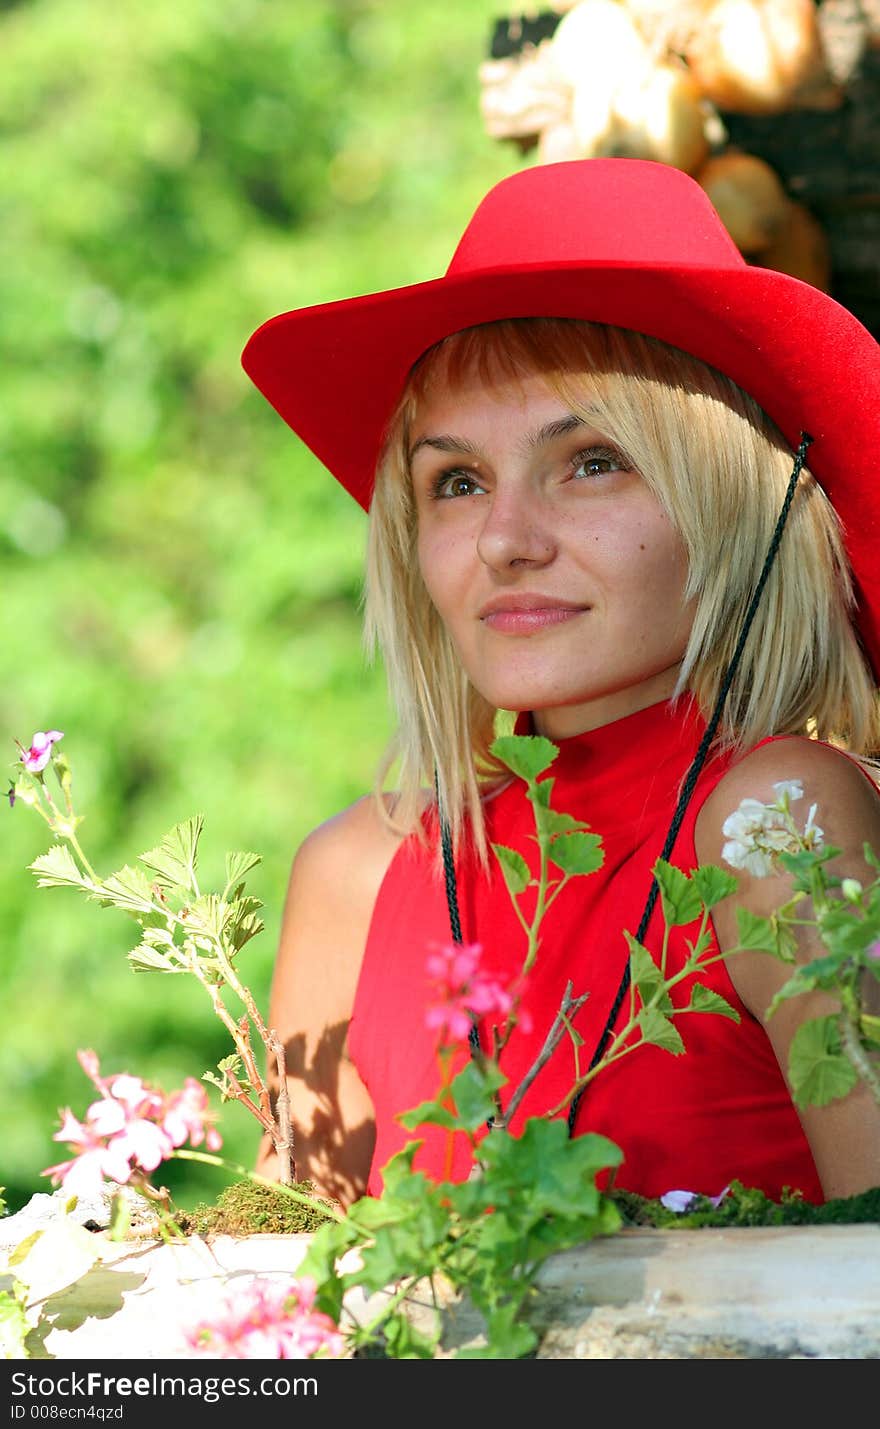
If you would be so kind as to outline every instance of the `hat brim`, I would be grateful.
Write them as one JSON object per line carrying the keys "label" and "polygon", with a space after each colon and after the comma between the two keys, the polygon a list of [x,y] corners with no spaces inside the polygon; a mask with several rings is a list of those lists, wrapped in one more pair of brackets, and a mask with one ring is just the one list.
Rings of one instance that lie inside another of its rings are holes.
{"label": "hat brim", "polygon": [[804,431],[813,438],[807,461],[838,513],[855,581],[858,606],[856,621],[876,675],[880,670],[880,578],[875,574],[880,533],[880,492],[875,473],[880,434],[880,367],[877,342],[853,314],[819,289],[783,274],[755,266],[645,265],[586,262],[485,269],[284,313],[267,321],[252,336],[241,355],[244,369],[273,407],[365,510],[369,508],[377,454],[412,365],[430,346],[459,329],[505,318],[554,316],[608,323],[658,338],[695,356],[729,376],[760,403],[795,451]]}

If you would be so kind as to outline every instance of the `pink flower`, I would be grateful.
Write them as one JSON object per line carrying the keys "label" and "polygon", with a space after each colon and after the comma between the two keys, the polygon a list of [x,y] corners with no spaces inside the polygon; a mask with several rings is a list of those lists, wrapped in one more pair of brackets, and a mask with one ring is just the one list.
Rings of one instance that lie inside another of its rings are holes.
{"label": "pink flower", "polygon": [[209,1112],[207,1095],[200,1083],[193,1078],[186,1078],[183,1090],[172,1093],[167,1100],[162,1125],[175,1147],[181,1145],[189,1138],[191,1145],[198,1146],[204,1140],[209,1150],[217,1150],[222,1143],[217,1130],[208,1124]]}
{"label": "pink flower", "polygon": [[119,1148],[105,1142],[104,1136],[92,1126],[81,1124],[67,1108],[63,1114],[62,1127],[53,1135],[54,1140],[67,1142],[75,1153],[72,1159],[47,1168],[41,1173],[52,1177],[53,1184],[62,1183],[66,1194],[81,1197],[100,1194],[106,1178],[123,1185],[130,1179],[131,1171],[128,1159]]}
{"label": "pink flower", "polygon": [[223,1145],[218,1132],[208,1125],[210,1116],[205,1093],[198,1083],[188,1077],[184,1090],[167,1096],[127,1073],[102,1079],[96,1053],[82,1050],[77,1054],[82,1067],[102,1095],[88,1107],[84,1124],[76,1120],[68,1109],[63,1115],[62,1126],[52,1139],[68,1142],[75,1154],[73,1158],[45,1169],[44,1174],[73,1194],[99,1191],[105,1178],[123,1184],[136,1172],[151,1173],[189,1138],[194,1146],[205,1142],[211,1151]]}
{"label": "pink flower", "polygon": [[438,1031],[442,1043],[466,1039],[471,1028],[473,1016],[495,1013],[504,1019],[513,1009],[514,997],[496,978],[480,969],[482,945],[478,943],[466,944],[445,944],[432,944],[436,949],[427,959],[426,970],[436,996],[426,1009],[425,1022],[429,1030]]}
{"label": "pink flower", "polygon": [[285,1286],[252,1277],[249,1281],[235,1284],[214,1314],[201,1320],[184,1332],[187,1345],[194,1353],[221,1359],[305,1359],[318,1355],[338,1358],[344,1351],[344,1339],[337,1326],[329,1316],[313,1309],[316,1291],[315,1281],[308,1277],[294,1279]]}
{"label": "pink flower", "polygon": [[866,950],[866,956],[871,960],[876,961],[880,961],[880,938],[868,946]]}
{"label": "pink flower", "polygon": [[52,730],[48,732],[38,732],[34,734],[30,748],[22,753],[22,762],[25,768],[31,772],[39,772],[43,770],[51,757],[52,745],[63,737],[63,731]]}

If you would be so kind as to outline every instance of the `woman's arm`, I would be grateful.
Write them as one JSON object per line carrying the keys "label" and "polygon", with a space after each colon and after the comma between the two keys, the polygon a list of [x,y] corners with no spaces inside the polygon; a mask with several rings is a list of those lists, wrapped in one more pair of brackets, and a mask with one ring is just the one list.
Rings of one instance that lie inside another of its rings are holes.
{"label": "woman's arm", "polygon": [[[373,1105],[346,1051],[347,1032],[371,917],[379,887],[401,838],[385,826],[372,796],[366,796],[311,831],[297,851],[290,874],[273,977],[268,1021],[285,1046],[294,1140],[295,1179],[312,1180],[320,1191],[346,1205],[365,1192],[374,1142]],[[277,1177],[277,1159],[269,1137],[262,1138],[256,1169],[262,1175]],[[274,1096],[278,1081],[272,1066],[267,1077]]]}
{"label": "woman's arm", "polygon": [[[723,822],[747,796],[773,804],[775,781],[799,779],[805,796],[791,808],[796,821],[803,826],[810,804],[817,803],[816,821],[823,831],[825,843],[841,848],[841,854],[827,866],[831,873],[873,883],[875,872],[864,860],[862,849],[866,842],[880,855],[880,795],[858,767],[838,750],[803,737],[791,737],[759,747],[733,766],[707,798],[695,825],[695,845],[698,861],[722,866]],[[826,1198],[847,1197],[880,1185],[880,1110],[863,1081],[846,1097],[823,1106],[798,1109]],[[829,995],[818,991],[783,1001],[770,1019],[764,1019],[768,1003],[794,970],[765,953],[742,952],[728,959],[729,974],[746,1007],[765,1026],[783,1073],[787,1073],[790,1044],[799,1026],[806,1020],[837,1010],[838,1003]],[[791,876],[781,872],[760,879],[738,869],[739,890],[712,911],[721,950],[732,948],[738,942],[737,906],[767,917],[791,898]],[[807,962],[827,952],[813,929],[798,929],[798,959]],[[871,1011],[880,1012],[880,983],[867,978],[865,992]],[[804,899],[804,917],[812,917],[812,905]]]}

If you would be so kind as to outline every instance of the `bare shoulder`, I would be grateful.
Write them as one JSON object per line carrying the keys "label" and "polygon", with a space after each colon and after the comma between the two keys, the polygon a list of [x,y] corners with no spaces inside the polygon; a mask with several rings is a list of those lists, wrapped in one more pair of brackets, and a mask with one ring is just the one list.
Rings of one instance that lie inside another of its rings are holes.
{"label": "bare shoulder", "polygon": [[[352,998],[375,904],[385,875],[405,835],[388,825],[374,795],[368,793],[321,823],[303,839],[293,858],[282,923],[279,963],[303,953],[307,942],[314,954],[307,959],[316,979],[323,981],[329,972],[333,975],[325,995],[333,998],[342,1011]],[[393,809],[394,795],[383,795],[386,811]]]}
{"label": "bare shoulder", "polygon": [[[405,835],[389,827],[373,794],[361,798],[315,827],[300,843],[291,866],[272,981],[270,1024],[284,1043],[288,1089],[294,1128],[297,1173],[347,1204],[366,1189],[373,1140],[371,1100],[347,1054],[347,1034],[375,902],[387,870]],[[275,1175],[275,1153],[265,1137],[257,1162],[262,1174]],[[277,1078],[270,1068],[270,1088],[277,1093]]]}
{"label": "bare shoulder", "polygon": [[873,775],[853,757],[832,746],[803,736],[787,736],[762,745],[736,760],[707,797],[697,817],[695,829],[696,852],[700,862],[718,862],[724,838],[721,825],[745,797],[771,804],[775,800],[774,783],[797,780],[803,788],[804,798],[793,807],[796,817],[802,807],[804,819],[810,806],[817,804],[816,822],[823,828],[825,842],[861,857],[862,844],[867,841],[880,853],[880,791]]}
{"label": "bare shoulder", "polygon": [[[873,884],[876,871],[863,859],[865,843],[880,855],[880,793],[865,769],[843,751],[807,738],[794,736],[772,741],[753,750],[733,764],[706,799],[694,825],[697,862],[723,865],[724,821],[748,797],[770,805],[776,801],[775,783],[798,780],[804,794],[790,808],[799,829],[804,827],[811,805],[816,805],[815,822],[823,832],[823,843],[840,851],[827,865],[829,873]],[[880,1182],[880,1113],[865,1084],[829,1105],[798,1108],[826,1197],[854,1195]],[[768,1017],[769,1006],[792,972],[791,966],[761,952],[739,950],[727,963],[730,978],[746,1009],[764,1026],[783,1074],[787,1075],[794,1039],[805,1021],[839,1012],[837,998],[818,989],[786,1000]],[[779,867],[763,877],[738,868],[736,891],[713,908],[712,919],[721,952],[733,952],[739,943],[738,908],[767,918],[788,902],[794,892],[791,876]],[[795,960],[806,964],[826,952],[816,929],[809,923],[811,904],[803,904],[804,923],[796,929]],[[874,983],[867,991],[869,1010],[873,1011]]]}
{"label": "bare shoulder", "polygon": [[[404,835],[392,829],[383,817],[374,794],[367,794],[316,826],[301,842],[293,861],[292,876],[317,891],[339,886],[344,879],[346,899],[375,895]],[[385,805],[389,813],[393,804],[393,795],[385,795]]]}

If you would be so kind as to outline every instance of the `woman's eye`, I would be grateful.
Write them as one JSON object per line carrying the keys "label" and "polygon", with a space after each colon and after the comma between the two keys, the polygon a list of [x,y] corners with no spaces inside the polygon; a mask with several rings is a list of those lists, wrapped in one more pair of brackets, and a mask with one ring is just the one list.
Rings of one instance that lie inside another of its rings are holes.
{"label": "woman's eye", "polygon": [[474,476],[466,472],[445,472],[438,477],[432,488],[432,497],[437,498],[468,496],[482,489]]}
{"label": "woman's eye", "polygon": [[583,471],[584,476],[592,477],[599,476],[613,471],[630,470],[630,464],[621,452],[609,448],[597,448],[579,453],[575,458],[573,464],[573,471],[576,476]]}

